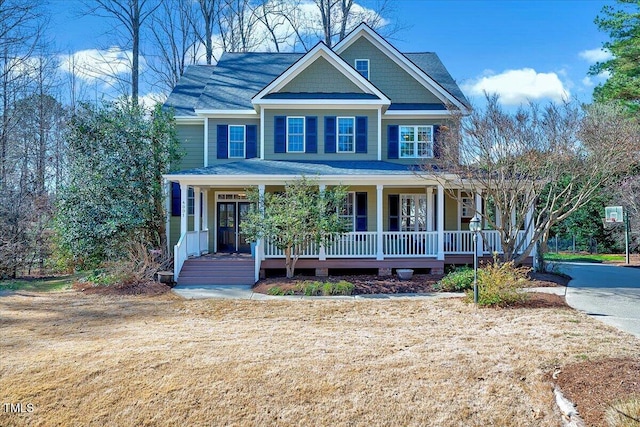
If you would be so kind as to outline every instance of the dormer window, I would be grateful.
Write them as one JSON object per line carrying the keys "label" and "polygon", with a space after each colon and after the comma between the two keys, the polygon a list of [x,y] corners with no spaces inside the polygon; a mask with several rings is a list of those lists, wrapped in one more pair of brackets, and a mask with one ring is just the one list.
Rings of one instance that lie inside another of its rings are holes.
{"label": "dormer window", "polygon": [[369,59],[356,59],[355,62],[355,67],[358,72],[366,79],[369,80]]}

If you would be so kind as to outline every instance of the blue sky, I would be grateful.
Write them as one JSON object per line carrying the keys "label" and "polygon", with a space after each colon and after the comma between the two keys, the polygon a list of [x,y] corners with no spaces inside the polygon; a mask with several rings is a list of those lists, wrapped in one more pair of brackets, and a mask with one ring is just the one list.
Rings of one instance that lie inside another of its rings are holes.
{"label": "blue sky", "polygon": [[[606,58],[600,48],[608,35],[599,32],[593,21],[605,4],[615,4],[611,1],[587,0],[526,1],[522,0],[485,1],[477,0],[395,0],[392,20],[398,20],[403,29],[393,36],[392,43],[401,51],[409,52],[432,51],[436,52],[472,102],[481,103],[483,90],[499,91],[505,105],[515,105],[527,99],[543,102],[558,100],[563,96],[575,97],[584,102],[590,102],[594,85],[602,81],[605,76],[587,77],[588,68],[598,58]],[[110,34],[110,24],[99,18],[80,15],[84,5],[78,0],[52,0],[49,6],[54,13],[50,31],[58,49],[68,53],[92,49],[101,50],[113,45],[113,38]],[[105,87],[96,86],[97,90],[109,90]]]}

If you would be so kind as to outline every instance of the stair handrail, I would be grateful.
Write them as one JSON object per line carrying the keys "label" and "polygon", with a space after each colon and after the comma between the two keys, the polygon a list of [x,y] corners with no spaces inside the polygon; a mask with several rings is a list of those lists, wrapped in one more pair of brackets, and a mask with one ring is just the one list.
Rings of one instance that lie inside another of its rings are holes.
{"label": "stair handrail", "polygon": [[182,268],[184,263],[188,258],[187,247],[186,243],[187,233],[183,233],[180,238],[174,247],[174,282],[178,281],[179,274]]}

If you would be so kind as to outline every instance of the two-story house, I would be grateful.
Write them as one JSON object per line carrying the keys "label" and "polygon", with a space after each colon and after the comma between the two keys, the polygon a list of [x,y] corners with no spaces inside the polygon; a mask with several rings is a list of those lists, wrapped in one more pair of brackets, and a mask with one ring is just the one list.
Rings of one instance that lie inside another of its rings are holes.
{"label": "two-story house", "polygon": [[[255,257],[205,257],[192,264],[187,278],[185,260],[206,253],[250,253],[251,247],[240,232],[242,215],[249,206],[244,190],[257,186],[260,192],[280,191],[285,183],[305,175],[323,187],[341,184],[349,187],[348,199],[342,213],[352,226],[350,232],[336,238],[329,247],[306,247],[296,267],[325,274],[332,269],[375,269],[384,275],[396,268],[411,268],[442,272],[446,264],[472,263],[473,245],[467,222],[484,207],[481,195],[460,189],[446,191],[441,181],[425,172],[416,173],[420,165],[438,164],[439,151],[438,128],[454,112],[467,112],[469,103],[435,53],[402,53],[364,23],[331,49],[321,42],[306,53],[224,53],[215,66],[190,66],[164,104],[175,111],[178,135],[186,155],[178,169],[164,176],[171,185],[168,226],[170,243],[175,246],[175,275],[180,283],[238,283],[257,280],[260,271],[284,268],[284,255],[266,241],[254,247]],[[485,232],[480,251],[500,250],[498,232]],[[219,266],[218,271],[203,268],[205,260]],[[244,277],[236,277],[240,269]]]}

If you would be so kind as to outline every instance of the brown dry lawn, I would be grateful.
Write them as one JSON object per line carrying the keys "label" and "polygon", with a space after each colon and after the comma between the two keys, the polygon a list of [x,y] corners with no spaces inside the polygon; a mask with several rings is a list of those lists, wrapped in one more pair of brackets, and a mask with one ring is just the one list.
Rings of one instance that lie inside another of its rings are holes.
{"label": "brown dry lawn", "polygon": [[0,403],[33,404],[34,411],[15,415],[0,408],[0,425],[193,426],[203,425],[434,426],[558,426],[560,418],[553,403],[549,374],[557,367],[603,357],[634,357],[640,352],[640,341],[577,312],[564,308],[478,310],[456,299],[235,301],[231,300],[183,300],[169,294],[153,297],[115,297],[67,292],[52,293],[21,293],[0,297]]}

